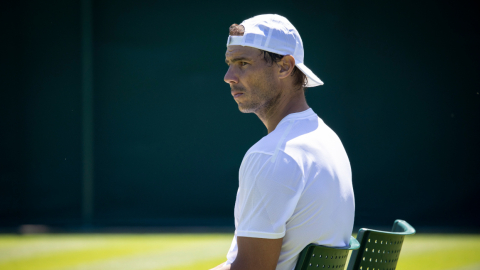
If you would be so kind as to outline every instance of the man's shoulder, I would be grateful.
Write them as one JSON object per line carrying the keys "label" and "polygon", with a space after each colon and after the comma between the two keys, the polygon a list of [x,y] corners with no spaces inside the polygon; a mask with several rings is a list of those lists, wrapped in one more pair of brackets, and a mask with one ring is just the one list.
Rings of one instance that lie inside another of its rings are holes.
{"label": "man's shoulder", "polygon": [[291,121],[283,121],[278,125],[276,129],[261,139],[256,143],[247,151],[247,155],[250,153],[261,153],[273,155],[278,148],[283,148],[282,146],[291,139],[292,133],[296,134],[293,136],[299,136],[298,132],[308,133],[312,130],[306,130],[303,128],[299,128],[299,126],[307,126],[305,125],[314,126],[304,121],[299,121],[296,119],[291,119]]}
{"label": "man's shoulder", "polygon": [[272,155],[274,154],[276,145],[275,142],[272,138],[267,135],[257,142],[252,146],[250,148],[247,152],[245,156],[246,157],[251,154],[255,153],[259,154]]}
{"label": "man's shoulder", "polygon": [[251,152],[247,155],[245,157],[241,165],[239,175],[240,176],[239,180],[246,185],[256,183],[258,189],[259,188],[263,187],[263,191],[268,193],[270,188],[279,187],[279,184],[284,187],[290,187],[291,190],[296,190],[296,188],[304,178],[304,171],[298,163],[296,159],[280,149],[274,153],[256,152]]}
{"label": "man's shoulder", "polygon": [[242,169],[254,172],[261,171],[268,172],[266,171],[274,170],[279,172],[284,170],[288,170],[295,171],[300,167],[298,161],[296,157],[290,153],[288,153],[292,151],[285,151],[284,147],[279,147],[278,140],[264,140],[263,142],[259,141],[260,142],[253,146],[249,150],[245,155],[243,159],[241,167]]}
{"label": "man's shoulder", "polygon": [[325,125],[314,113],[307,118],[295,119],[286,119],[279,124],[275,130],[261,139],[250,148],[245,155],[243,159],[255,159],[261,161],[257,159],[268,159],[272,158],[274,162],[277,156],[279,155],[297,160],[298,154],[312,149],[318,139],[318,132],[314,132],[319,128],[319,124],[323,128]]}

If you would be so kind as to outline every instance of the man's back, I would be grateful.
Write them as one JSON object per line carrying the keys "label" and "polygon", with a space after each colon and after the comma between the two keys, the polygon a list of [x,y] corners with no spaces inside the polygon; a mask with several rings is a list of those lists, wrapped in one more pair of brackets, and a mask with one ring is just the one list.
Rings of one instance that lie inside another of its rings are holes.
{"label": "man's back", "polygon": [[228,260],[227,264],[231,264],[237,257],[236,236],[273,239],[284,238],[277,267],[277,269],[290,270],[294,268],[299,252],[310,243],[332,246],[347,246],[352,231],[354,215],[354,200],[350,164],[342,144],[337,136],[312,110],[308,109],[302,112],[290,114],[280,121],[275,130],[263,138],[248,150],[244,158],[239,173],[239,188],[235,208],[235,216],[236,234],[230,250],[227,256]]}

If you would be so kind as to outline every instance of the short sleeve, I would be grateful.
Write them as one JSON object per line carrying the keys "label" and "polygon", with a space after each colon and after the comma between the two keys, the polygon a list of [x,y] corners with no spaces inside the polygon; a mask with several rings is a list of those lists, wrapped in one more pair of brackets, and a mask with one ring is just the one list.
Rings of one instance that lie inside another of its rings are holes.
{"label": "short sleeve", "polygon": [[239,178],[239,189],[237,195],[237,204],[235,208],[235,213],[237,229],[237,236],[260,238],[275,239],[284,237],[286,230],[286,224],[293,214],[301,194],[304,188],[304,180],[303,173],[297,163],[288,155],[281,151],[279,151],[276,156],[264,153],[250,153],[245,157],[240,169]]}

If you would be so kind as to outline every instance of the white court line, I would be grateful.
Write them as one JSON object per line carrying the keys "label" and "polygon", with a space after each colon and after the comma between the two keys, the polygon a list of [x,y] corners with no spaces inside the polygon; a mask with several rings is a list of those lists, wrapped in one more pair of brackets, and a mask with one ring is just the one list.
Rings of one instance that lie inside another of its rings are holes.
{"label": "white court line", "polygon": [[81,239],[72,240],[72,239],[38,239],[32,240],[34,239],[9,246],[0,247],[0,262],[4,262],[13,260],[44,255],[49,253],[53,253],[61,251],[69,251],[87,249],[95,248],[108,245],[110,244],[106,241],[98,239],[86,241]]}

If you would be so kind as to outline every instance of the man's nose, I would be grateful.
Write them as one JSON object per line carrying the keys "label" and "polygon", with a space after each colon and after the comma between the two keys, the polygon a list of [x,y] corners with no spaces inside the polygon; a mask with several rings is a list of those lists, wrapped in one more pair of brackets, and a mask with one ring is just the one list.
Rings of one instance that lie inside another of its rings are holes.
{"label": "man's nose", "polygon": [[231,66],[230,66],[226,73],[224,77],[224,81],[229,84],[234,83],[238,83],[238,78],[237,78],[232,70]]}

